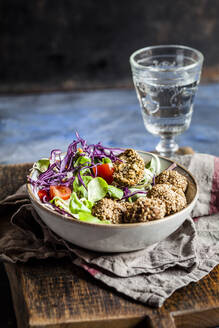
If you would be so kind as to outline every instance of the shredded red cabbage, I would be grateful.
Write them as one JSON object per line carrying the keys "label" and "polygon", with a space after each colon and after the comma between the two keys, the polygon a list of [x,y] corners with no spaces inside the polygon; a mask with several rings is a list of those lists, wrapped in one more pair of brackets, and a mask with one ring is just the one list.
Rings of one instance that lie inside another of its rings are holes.
{"label": "shredded red cabbage", "polygon": [[147,192],[147,191],[140,190],[138,191],[132,192],[126,187],[124,187],[123,190],[124,194],[122,198],[122,200],[127,199],[130,197],[131,197],[137,194],[145,194],[146,196]]}
{"label": "shredded red cabbage", "polygon": [[50,158],[49,158],[51,162],[55,161],[55,160],[58,155],[60,160],[60,156],[62,152],[60,151],[62,150],[56,149],[55,149],[51,151]]}
{"label": "shredded red cabbage", "polygon": [[75,217],[66,211],[62,209],[54,204],[49,204],[51,203],[48,204],[52,205],[53,208],[58,212],[63,215],[68,215],[70,217]]}
{"label": "shredded red cabbage", "polygon": [[152,186],[155,186],[156,183],[155,176],[154,174],[152,182]]}
{"label": "shredded red cabbage", "polygon": [[147,193],[147,191],[144,191],[140,190],[138,191],[133,192],[131,193],[130,191],[130,193],[123,196],[122,200],[125,199],[127,199],[137,194],[142,194],[146,195]]}
{"label": "shredded red cabbage", "polygon": [[[100,142],[96,144],[87,145],[87,141],[79,136],[78,132],[76,132],[76,138],[68,147],[67,152],[63,159],[61,159],[61,150],[57,149],[52,150],[50,156],[50,164],[47,170],[39,175],[35,181],[29,177],[28,180],[32,185],[41,189],[48,191],[51,185],[61,185],[71,187],[73,182],[75,178],[75,174],[77,171],[77,176],[81,185],[85,186],[81,176],[80,172],[85,169],[90,169],[97,166],[101,164],[98,160],[100,161],[104,158],[109,158],[113,162],[119,159],[115,152],[120,153],[124,151],[119,148],[114,148],[104,147]],[[79,156],[83,156],[87,157],[92,161],[87,165],[79,165],[75,167],[75,163]],[[96,176],[92,170],[90,170],[90,176]],[[81,153],[78,152],[78,148],[81,148]],[[70,172],[73,176],[67,176]]]}

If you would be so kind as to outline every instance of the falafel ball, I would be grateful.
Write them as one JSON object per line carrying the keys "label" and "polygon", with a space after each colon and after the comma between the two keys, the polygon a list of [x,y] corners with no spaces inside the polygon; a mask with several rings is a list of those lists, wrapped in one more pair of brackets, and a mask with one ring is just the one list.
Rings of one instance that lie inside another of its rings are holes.
{"label": "falafel ball", "polygon": [[166,206],[166,213],[167,215],[175,213],[185,208],[187,203],[186,198],[182,190],[175,187],[169,184],[157,184],[149,191],[147,195],[149,198],[156,199],[158,198],[164,202]]}
{"label": "falafel ball", "polygon": [[188,182],[185,176],[182,175],[178,172],[174,170],[166,170],[164,171],[156,177],[156,180],[155,180],[157,184],[170,184],[178,188],[180,188],[185,192],[187,188]]}
{"label": "falafel ball", "polygon": [[92,215],[96,216],[98,219],[103,220],[107,220],[114,224],[122,223],[123,219],[123,215],[126,210],[126,207],[120,203],[114,200],[108,198],[104,198],[100,200],[93,206],[92,211]]}
{"label": "falafel ball", "polygon": [[117,161],[113,163],[114,170],[113,177],[115,184],[123,186],[132,186],[136,185],[140,183],[144,176],[144,172],[145,164],[142,158],[141,157],[135,150],[131,149],[126,149],[123,153],[118,156],[121,161],[117,160]]}
{"label": "falafel ball", "polygon": [[161,219],[165,216],[166,210],[166,208],[165,203],[158,199],[150,199],[146,197],[140,197],[133,203],[128,205],[127,203],[126,208],[126,212],[124,216],[124,222],[127,223],[133,223],[144,222]]}

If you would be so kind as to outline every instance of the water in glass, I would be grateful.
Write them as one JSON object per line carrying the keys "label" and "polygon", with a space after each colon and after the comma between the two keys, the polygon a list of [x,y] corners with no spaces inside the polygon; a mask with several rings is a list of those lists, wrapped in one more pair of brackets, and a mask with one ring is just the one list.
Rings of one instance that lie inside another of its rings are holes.
{"label": "water in glass", "polygon": [[192,116],[194,99],[198,86],[200,78],[203,59],[203,55],[198,51],[192,48],[178,45],[163,45],[143,48],[138,50],[131,55],[130,60],[134,83],[142,111],[142,115],[146,129],[151,133],[155,135],[159,135],[161,139],[156,149],[161,155],[170,156],[174,154],[179,147],[175,141],[174,137],[184,132],[189,127]]}
{"label": "water in glass", "polygon": [[185,81],[183,85],[163,84],[160,83],[155,85],[151,84],[146,80],[140,82],[136,80],[135,85],[139,101],[141,106],[144,123],[147,130],[154,135],[167,136],[171,136],[180,134],[186,130],[189,127],[193,110],[193,102],[196,91],[199,82],[195,81],[189,83]]}

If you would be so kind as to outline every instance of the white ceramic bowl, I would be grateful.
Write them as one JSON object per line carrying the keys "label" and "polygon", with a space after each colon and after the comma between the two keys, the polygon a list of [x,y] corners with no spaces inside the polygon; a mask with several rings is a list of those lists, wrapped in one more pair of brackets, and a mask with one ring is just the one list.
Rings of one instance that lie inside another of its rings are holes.
{"label": "white ceramic bowl", "polygon": [[[166,217],[162,219],[144,223],[122,224],[114,224],[110,225],[106,224],[96,224],[84,222],[60,214],[42,204],[35,192],[34,194],[32,185],[28,184],[28,191],[32,204],[44,223],[53,231],[64,239],[74,244],[94,251],[105,252],[127,252],[142,249],[149,245],[156,243],[164,239],[176,230],[185,220],[189,215],[193,208],[198,197],[197,183],[194,178],[185,168],[178,164],[176,170],[183,175],[187,177],[188,181],[188,187],[186,192],[186,196],[188,204],[186,208],[175,214]],[[174,162],[169,159],[159,156],[161,166],[161,171],[162,171],[169,167]],[[139,151],[138,153],[141,155],[145,162],[151,161],[152,154],[150,153]],[[33,171],[31,175],[33,179],[36,177],[37,172]]]}

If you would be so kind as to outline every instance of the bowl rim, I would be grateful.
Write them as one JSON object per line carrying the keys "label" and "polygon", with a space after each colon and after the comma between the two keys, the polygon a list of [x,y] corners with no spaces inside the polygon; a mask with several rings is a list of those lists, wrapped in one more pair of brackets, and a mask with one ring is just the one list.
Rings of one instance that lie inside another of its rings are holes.
{"label": "bowl rim", "polygon": [[[99,223],[94,223],[83,221],[78,220],[77,218],[64,216],[64,215],[57,212],[47,207],[37,199],[33,191],[32,190],[32,185],[29,183],[27,183],[27,189],[30,199],[34,202],[44,210],[52,214],[57,216],[58,218],[63,220],[63,219],[68,222],[90,226],[99,227],[104,229],[108,227],[115,229],[126,228],[136,227],[148,225],[153,225],[168,221],[178,214],[184,214],[184,212],[187,212],[188,208],[191,207],[197,201],[198,197],[198,186],[196,181],[194,177],[184,166],[173,160],[160,155],[156,154],[159,158],[169,161],[172,165],[174,163],[180,168],[187,173],[187,174],[192,180],[195,186],[196,192],[195,196],[191,202],[190,204],[180,211],[158,220],[149,221],[145,222],[133,223],[111,224]],[[135,150],[140,153],[154,155],[153,153],[140,150]],[[30,173],[30,178],[34,172],[34,170]]]}

